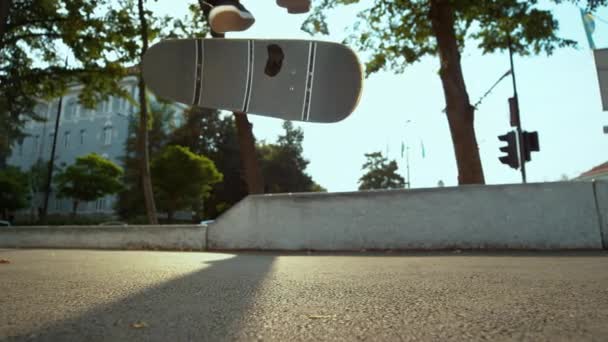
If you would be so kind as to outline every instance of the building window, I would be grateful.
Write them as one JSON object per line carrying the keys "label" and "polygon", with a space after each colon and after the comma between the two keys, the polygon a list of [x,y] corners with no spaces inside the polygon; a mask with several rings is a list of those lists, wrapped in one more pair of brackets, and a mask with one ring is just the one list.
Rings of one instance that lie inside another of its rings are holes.
{"label": "building window", "polygon": [[[138,95],[138,85],[136,84],[135,83],[132,87],[131,93],[133,101],[138,101],[137,97]],[[134,113],[136,109],[134,105],[132,104],[128,107],[130,107],[130,109],[129,113],[133,114]]]}
{"label": "building window", "polygon": [[85,129],[81,129],[80,132],[80,145],[84,145],[84,144],[86,137],[86,131]]}
{"label": "building window", "polygon": [[106,112],[106,101],[102,100],[101,100],[97,103],[95,111],[98,113],[96,114],[101,114]]}
{"label": "building window", "polygon": [[113,96],[112,99],[112,111],[115,112],[121,112],[122,106],[122,102],[123,102],[121,98],[117,96]]}
{"label": "building window", "polygon": [[48,122],[53,123],[55,123],[57,115],[58,108],[59,106],[58,102],[54,102],[50,107],[50,109],[48,112]]}
{"label": "building window", "polygon": [[96,201],[96,210],[99,211],[103,211],[105,208],[105,198],[101,198]]}
{"label": "building window", "polygon": [[70,140],[70,131],[66,131],[64,134],[64,148],[69,148]]}
{"label": "building window", "polygon": [[76,99],[72,99],[67,102],[67,104],[65,110],[65,119],[68,120],[72,120],[76,117],[78,108],[78,103]]}
{"label": "building window", "polygon": [[82,104],[79,112],[79,116],[81,119],[85,119],[87,117],[93,116],[94,114],[92,109],[85,108]]}
{"label": "building window", "polygon": [[109,145],[111,144],[112,134],[112,127],[104,127],[103,133],[103,137],[104,145]]}
{"label": "building window", "polygon": [[55,198],[55,209],[57,210],[61,210],[62,208],[63,200],[61,199]]}
{"label": "building window", "polygon": [[35,107],[35,113],[44,118],[47,118],[48,116],[48,106],[44,104],[37,104]]}

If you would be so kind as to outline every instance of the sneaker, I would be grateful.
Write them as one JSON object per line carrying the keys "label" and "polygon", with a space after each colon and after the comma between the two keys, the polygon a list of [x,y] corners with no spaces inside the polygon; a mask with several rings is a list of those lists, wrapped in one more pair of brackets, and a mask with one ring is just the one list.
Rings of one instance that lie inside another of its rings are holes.
{"label": "sneaker", "polygon": [[310,9],[311,1],[309,0],[276,0],[277,5],[281,7],[287,8],[289,14],[299,14],[308,12]]}
{"label": "sneaker", "polygon": [[214,7],[210,10],[208,20],[212,30],[218,33],[222,33],[236,31],[243,31],[248,29],[255,21],[253,16],[239,1],[233,0],[222,0],[214,2]]}

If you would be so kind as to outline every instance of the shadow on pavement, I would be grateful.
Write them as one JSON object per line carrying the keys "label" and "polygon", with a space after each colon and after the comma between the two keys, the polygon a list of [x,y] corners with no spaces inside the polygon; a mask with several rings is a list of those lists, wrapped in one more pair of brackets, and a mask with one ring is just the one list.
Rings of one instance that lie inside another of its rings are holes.
{"label": "shadow on pavement", "polygon": [[[163,282],[128,296],[110,304],[96,306],[73,319],[64,320],[22,335],[9,337],[8,341],[152,341],[220,341],[233,340],[253,303],[256,292],[271,269],[274,259],[274,255],[242,254],[228,259],[217,260],[209,262],[204,261],[207,267],[181,277]],[[144,322],[145,326],[137,328],[131,325],[136,322]],[[68,298],[70,293],[60,295]]]}
{"label": "shadow on pavement", "polygon": [[441,257],[452,256],[456,257],[460,256],[489,257],[587,257],[608,257],[608,250],[539,250],[535,251],[525,250],[475,250],[460,249],[456,250],[375,250],[353,251],[283,251],[279,250],[273,251],[257,252],[248,250],[232,251],[222,250],[210,251],[216,253],[241,253],[265,255],[266,254],[271,254],[283,256],[327,256],[336,257],[340,256],[357,257],[388,257],[392,256],[407,257]]}

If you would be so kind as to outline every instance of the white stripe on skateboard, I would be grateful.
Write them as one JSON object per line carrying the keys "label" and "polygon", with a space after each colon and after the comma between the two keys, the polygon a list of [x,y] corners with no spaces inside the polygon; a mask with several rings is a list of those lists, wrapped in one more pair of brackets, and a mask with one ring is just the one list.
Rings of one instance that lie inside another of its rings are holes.
{"label": "white stripe on skateboard", "polygon": [[199,39],[195,40],[195,55],[194,74],[193,97],[191,103],[195,104],[196,100],[197,83],[198,79],[198,45],[200,44]]}
{"label": "white stripe on skateboard", "polygon": [[251,40],[251,46],[250,51],[251,55],[250,59],[251,67],[251,73],[249,83],[248,95],[247,106],[247,111],[250,103],[253,86],[254,73],[255,69],[255,41]]}
{"label": "white stripe on skateboard", "polygon": [[247,112],[250,100],[253,77],[254,52],[254,43],[251,39],[248,42],[248,53],[247,74],[246,85],[243,106],[243,112]]}
{"label": "white stripe on skateboard", "polygon": [[310,95],[309,93],[308,109],[306,119],[306,121],[309,121],[310,115],[311,106],[313,89],[314,81],[314,77],[316,60],[316,56],[317,42],[313,43],[312,62],[312,66],[310,84],[309,89]]}
{"label": "white stripe on skateboard", "polygon": [[314,72],[316,56],[316,49],[318,43],[314,42],[309,43],[309,48],[307,68],[306,82],[303,107],[301,121],[308,121],[310,114],[310,106],[312,94],[312,90],[314,78]]}
{"label": "white stripe on skateboard", "polygon": [[302,106],[303,106],[302,110],[301,121],[304,121],[306,115],[307,103],[308,96],[307,96],[309,84],[309,75],[311,60],[311,56],[312,42],[310,42],[309,45],[308,54],[308,58],[306,70],[306,81],[304,89],[304,100]]}
{"label": "white stripe on skateboard", "polygon": [[204,65],[205,61],[204,54],[204,41],[205,40],[202,39],[198,40],[200,43],[200,48],[198,48],[197,53],[197,57],[200,50],[200,58],[201,60],[199,61],[200,67],[199,90],[198,97],[198,101],[196,104],[201,107],[201,104],[203,96],[202,97],[204,82],[203,84],[204,70]]}

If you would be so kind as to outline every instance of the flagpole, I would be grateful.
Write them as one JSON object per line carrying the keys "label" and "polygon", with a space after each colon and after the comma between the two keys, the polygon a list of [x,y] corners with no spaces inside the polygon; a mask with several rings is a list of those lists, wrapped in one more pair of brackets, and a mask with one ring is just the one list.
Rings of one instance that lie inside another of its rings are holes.
{"label": "flagpole", "polygon": [[406,161],[407,179],[407,188],[410,189],[411,189],[410,171],[409,156],[409,143],[406,148]]}
{"label": "flagpole", "polygon": [[[411,190],[410,166],[409,155],[409,148],[410,150],[409,144],[409,140],[405,140],[407,141],[406,146],[406,180],[407,188]],[[406,120],[405,125],[406,131],[409,126],[407,125],[412,123],[412,120]],[[408,139],[410,138],[408,135]],[[406,134],[407,136],[407,131]]]}

